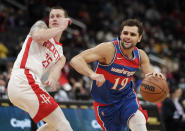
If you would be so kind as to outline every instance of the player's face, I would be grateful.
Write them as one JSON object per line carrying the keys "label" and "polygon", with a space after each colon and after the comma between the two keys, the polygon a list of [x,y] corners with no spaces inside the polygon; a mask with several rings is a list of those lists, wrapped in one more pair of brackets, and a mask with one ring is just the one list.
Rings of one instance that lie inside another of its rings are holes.
{"label": "player's face", "polygon": [[126,49],[130,49],[134,47],[134,45],[135,47],[137,43],[140,42],[142,36],[139,35],[138,31],[138,27],[136,26],[124,26],[120,36],[120,42],[123,48]]}
{"label": "player's face", "polygon": [[55,9],[51,10],[49,17],[49,27],[51,28],[55,27],[59,27],[61,22],[60,22],[64,17],[65,19],[65,15],[63,10],[59,9]]}

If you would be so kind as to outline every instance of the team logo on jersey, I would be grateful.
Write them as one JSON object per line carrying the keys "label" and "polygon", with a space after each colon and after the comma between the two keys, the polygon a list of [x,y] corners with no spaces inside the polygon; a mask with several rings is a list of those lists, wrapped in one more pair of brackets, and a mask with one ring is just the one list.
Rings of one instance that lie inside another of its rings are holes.
{"label": "team logo on jersey", "polygon": [[55,59],[56,57],[57,61],[60,57],[60,55],[57,50],[54,44],[52,43],[48,40],[48,41],[43,43],[44,48],[45,46],[53,55]]}
{"label": "team logo on jersey", "polygon": [[120,73],[128,76],[132,76],[135,72],[134,70],[133,72],[123,69],[125,68],[121,69],[113,67],[111,69],[112,72]]}
{"label": "team logo on jersey", "polygon": [[41,97],[43,101],[40,102],[42,103],[51,104],[50,99],[50,97],[48,97],[44,94],[40,94],[40,98]]}
{"label": "team logo on jersey", "polygon": [[57,60],[61,57],[57,49],[53,43],[52,44],[49,40],[45,42],[44,41],[43,46],[47,48],[48,50],[46,54],[46,59],[43,61],[42,62],[43,67],[46,69],[54,60],[55,57],[55,61],[59,61]]}

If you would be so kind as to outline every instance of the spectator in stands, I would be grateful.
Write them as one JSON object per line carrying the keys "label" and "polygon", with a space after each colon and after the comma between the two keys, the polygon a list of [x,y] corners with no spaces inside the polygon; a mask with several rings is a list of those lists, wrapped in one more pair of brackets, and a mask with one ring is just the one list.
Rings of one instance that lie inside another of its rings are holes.
{"label": "spectator in stands", "polygon": [[5,86],[6,88],[6,84],[5,80],[1,79],[0,80],[0,98],[4,98],[4,97],[6,93],[6,89]]}
{"label": "spectator in stands", "polygon": [[6,59],[5,58],[7,57],[8,49],[1,41],[0,44],[0,58]]}
{"label": "spectator in stands", "polygon": [[171,88],[170,92],[170,96],[166,99],[163,101],[162,106],[162,118],[163,118],[166,130],[167,131],[184,131],[185,127],[185,114],[182,104],[180,103],[180,99],[182,95],[182,89],[177,87],[173,87],[175,88]]}
{"label": "spectator in stands", "polygon": [[89,98],[89,96],[86,89],[85,90],[83,79],[79,79],[81,80],[75,82],[72,88],[73,93],[74,93],[76,101],[77,100],[88,100]]}

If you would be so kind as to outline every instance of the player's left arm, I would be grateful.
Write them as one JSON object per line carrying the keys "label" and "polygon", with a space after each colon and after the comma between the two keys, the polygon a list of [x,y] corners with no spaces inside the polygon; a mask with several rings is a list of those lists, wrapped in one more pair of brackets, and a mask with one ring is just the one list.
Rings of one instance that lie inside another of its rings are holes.
{"label": "player's left arm", "polygon": [[141,70],[145,75],[146,76],[156,76],[163,79],[166,79],[164,75],[163,74],[159,72],[155,72],[153,68],[150,63],[149,59],[147,55],[143,50],[139,49],[140,54],[141,58],[141,63],[140,67],[141,65]]}
{"label": "player's left arm", "polygon": [[66,61],[66,59],[64,55],[56,62],[58,63],[54,63],[56,64],[52,66],[50,70],[48,79],[44,82],[44,84],[50,86],[53,91],[56,87],[58,83],[59,78],[61,74],[61,70],[64,66]]}

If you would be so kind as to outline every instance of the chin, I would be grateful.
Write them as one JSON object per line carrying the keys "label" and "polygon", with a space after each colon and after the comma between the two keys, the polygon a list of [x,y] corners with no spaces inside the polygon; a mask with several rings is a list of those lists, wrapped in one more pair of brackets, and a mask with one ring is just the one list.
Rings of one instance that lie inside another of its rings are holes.
{"label": "chin", "polygon": [[134,46],[133,45],[131,42],[129,45],[125,44],[125,42],[121,41],[121,44],[124,49],[130,49]]}
{"label": "chin", "polygon": [[122,47],[125,49],[131,49],[133,47]]}
{"label": "chin", "polygon": [[124,49],[130,49],[134,47],[131,45],[129,46],[123,46]]}

